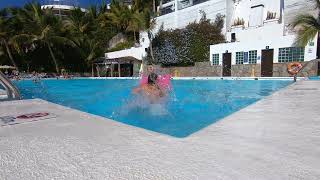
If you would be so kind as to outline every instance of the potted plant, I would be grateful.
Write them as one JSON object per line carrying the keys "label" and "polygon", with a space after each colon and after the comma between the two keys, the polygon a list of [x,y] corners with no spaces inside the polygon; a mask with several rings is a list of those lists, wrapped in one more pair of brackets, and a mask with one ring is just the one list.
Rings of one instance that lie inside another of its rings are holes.
{"label": "potted plant", "polygon": [[265,19],[264,24],[272,22],[278,22],[279,19],[277,17],[277,13],[276,12],[272,12],[268,11],[267,14],[266,21]]}
{"label": "potted plant", "polygon": [[244,29],[245,25],[244,27],[245,22],[243,18],[241,18],[237,17],[239,18],[235,19],[233,24],[231,28],[234,29]]}

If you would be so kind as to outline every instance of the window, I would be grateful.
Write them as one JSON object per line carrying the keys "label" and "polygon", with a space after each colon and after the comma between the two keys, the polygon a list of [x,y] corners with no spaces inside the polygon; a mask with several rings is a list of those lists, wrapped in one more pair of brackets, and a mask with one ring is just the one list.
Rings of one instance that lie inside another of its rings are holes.
{"label": "window", "polygon": [[249,51],[249,64],[256,64],[257,62],[257,50],[251,50],[253,51]]}
{"label": "window", "polygon": [[212,54],[212,61],[213,65],[219,65],[219,54]]}
{"label": "window", "polygon": [[170,6],[166,7],[160,9],[160,14],[163,15],[168,14],[174,12],[174,6]]}
{"label": "window", "polygon": [[163,4],[169,3],[170,2],[174,0],[163,0],[162,3]]}
{"label": "window", "polygon": [[193,5],[199,4],[205,2],[209,0],[193,0]]}
{"label": "window", "polygon": [[244,60],[244,52],[236,52],[236,64],[243,64]]}
{"label": "window", "polygon": [[236,33],[231,33],[231,42],[235,42],[236,40]]}
{"label": "window", "polygon": [[300,47],[289,47],[285,48],[279,48],[278,62],[287,62],[300,61],[304,61],[304,48]]}

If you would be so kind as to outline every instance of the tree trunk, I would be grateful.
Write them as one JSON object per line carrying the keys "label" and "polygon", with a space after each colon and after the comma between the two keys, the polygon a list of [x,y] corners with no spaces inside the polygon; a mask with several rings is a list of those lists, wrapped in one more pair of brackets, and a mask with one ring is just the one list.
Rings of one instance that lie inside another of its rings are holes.
{"label": "tree trunk", "polygon": [[156,7],[155,0],[153,0],[153,11],[155,15],[156,13]]}
{"label": "tree trunk", "polygon": [[92,75],[90,76],[94,77],[94,64],[92,63],[91,67],[92,65],[92,70],[91,68],[92,72]]}
{"label": "tree trunk", "polygon": [[137,32],[133,31],[134,35],[134,42],[137,43],[136,37],[136,33]]}
{"label": "tree trunk", "polygon": [[[155,62],[154,54],[153,53],[152,40],[151,35],[148,35],[149,39],[149,45],[150,53],[153,63]],[[147,32],[150,33],[152,32]]]}
{"label": "tree trunk", "polygon": [[118,64],[118,77],[121,77],[121,69],[119,61]]}
{"label": "tree trunk", "polygon": [[60,74],[60,72],[58,64],[53,52],[51,47],[49,43],[47,43],[48,48],[51,56],[54,63],[55,67],[57,73]]}
{"label": "tree trunk", "polygon": [[12,64],[16,69],[18,72],[19,70],[17,64],[15,62],[11,53],[11,51],[7,42],[5,41],[7,40],[3,40],[3,42],[5,46],[7,53]]}

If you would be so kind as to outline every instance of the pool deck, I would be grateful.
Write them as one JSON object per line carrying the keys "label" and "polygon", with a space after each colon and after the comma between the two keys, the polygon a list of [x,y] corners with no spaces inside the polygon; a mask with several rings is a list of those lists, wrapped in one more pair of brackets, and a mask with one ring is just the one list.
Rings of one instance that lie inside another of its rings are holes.
{"label": "pool deck", "polygon": [[320,176],[320,81],[299,81],[250,106],[239,111],[214,124],[193,134],[186,138],[176,138],[119,123],[114,121],[61,106],[41,100],[28,100],[4,102],[0,102],[0,116],[15,116],[26,113],[41,112],[48,112],[52,114],[50,118],[33,122],[0,127],[0,179],[118,179],[181,179],[185,180],[192,179],[261,179],[275,180],[296,179],[319,180]]}

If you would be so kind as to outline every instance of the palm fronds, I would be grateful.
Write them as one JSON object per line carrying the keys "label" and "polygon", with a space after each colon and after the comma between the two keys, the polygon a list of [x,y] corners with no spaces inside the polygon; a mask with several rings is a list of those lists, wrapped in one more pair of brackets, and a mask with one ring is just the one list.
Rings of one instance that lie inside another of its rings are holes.
{"label": "palm fronds", "polygon": [[[297,46],[299,46],[303,47],[307,45],[309,41],[313,40],[320,30],[320,20],[319,13],[316,17],[310,14],[303,14],[297,16],[292,23],[292,27],[297,30],[297,36],[294,44]],[[319,12],[320,8],[320,0],[314,0],[315,4],[315,6]]]}

